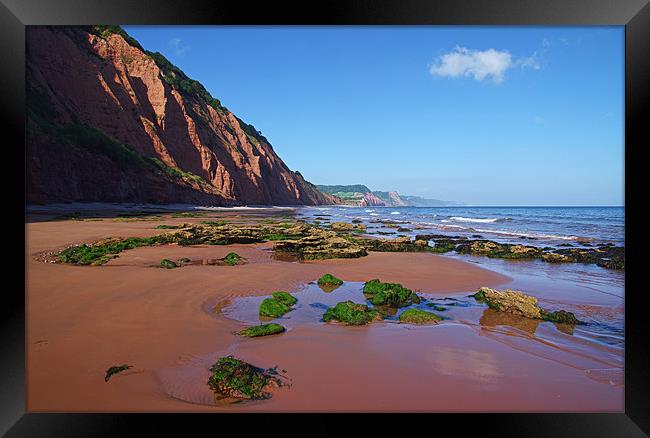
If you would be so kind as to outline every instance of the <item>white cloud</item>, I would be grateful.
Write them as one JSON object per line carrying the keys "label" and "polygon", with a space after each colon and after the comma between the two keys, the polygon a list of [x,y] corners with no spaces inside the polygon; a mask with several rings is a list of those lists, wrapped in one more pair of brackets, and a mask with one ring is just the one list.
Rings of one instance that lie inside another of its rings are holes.
{"label": "white cloud", "polygon": [[[448,77],[471,77],[478,81],[489,79],[496,83],[504,82],[506,72],[513,68],[540,70],[541,66],[540,54],[536,50],[531,56],[516,58],[507,50],[497,50],[492,48],[485,50],[474,50],[456,46],[451,52],[441,55],[429,67],[430,73],[435,76]],[[545,38],[542,43],[541,56],[546,53],[551,43]]]}
{"label": "white cloud", "polygon": [[531,56],[519,59],[516,63],[521,69],[530,68],[534,70],[540,70],[541,66],[537,52],[534,52]]}
{"label": "white cloud", "polygon": [[503,81],[505,72],[512,67],[512,55],[507,51],[500,51],[493,49],[489,49],[484,51],[472,50],[462,47],[457,47],[451,52],[440,56],[437,61],[431,65],[429,70],[432,75],[447,77],[456,77],[463,76],[472,77],[476,80],[481,81],[485,79],[491,79],[498,84]]}
{"label": "white cloud", "polygon": [[172,49],[174,54],[177,56],[181,56],[182,55],[189,50],[189,46],[183,45],[182,43],[182,39],[180,38],[173,38],[169,40],[169,44],[170,49]]}

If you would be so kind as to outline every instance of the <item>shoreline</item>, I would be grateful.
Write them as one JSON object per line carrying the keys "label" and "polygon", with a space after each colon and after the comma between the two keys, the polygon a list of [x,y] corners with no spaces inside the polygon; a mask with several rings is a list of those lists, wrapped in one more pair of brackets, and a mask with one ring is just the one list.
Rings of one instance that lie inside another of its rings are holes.
{"label": "shoreline", "polygon": [[[33,256],[39,252],[112,236],[149,236],[161,233],[155,225],[200,221],[204,217],[127,221],[56,221],[27,223],[27,402],[29,411],[138,411],[231,411],[407,410],[430,411],[481,410],[568,410],[575,409],[611,411],[622,404],[622,390],[584,376],[584,371],[561,364],[570,357],[575,366],[590,369],[598,365],[590,358],[577,358],[564,348],[552,355],[544,346],[530,345],[516,329],[505,336],[526,344],[524,352],[503,344],[502,330],[458,321],[427,328],[384,323],[358,328],[324,324],[300,326],[268,339],[243,339],[231,334],[244,324],[204,310],[208,303],[240,297],[266,295],[275,290],[295,291],[327,272],[351,282],[379,278],[430,294],[461,295],[482,286],[499,287],[512,283],[513,279],[465,261],[428,253],[372,253],[359,259],[337,259],[299,263],[274,260],[268,252],[269,243],[182,247],[171,245],[130,249],[101,267],[39,263]],[[270,400],[220,407],[199,405],[177,400],[205,397],[202,367],[219,354],[234,353],[258,365],[286,367],[293,381],[292,389],[276,391]],[[233,250],[249,260],[242,266],[188,266],[171,270],[151,268],[165,257],[219,258]],[[135,368],[104,383],[103,374],[106,368],[122,362],[132,364]],[[477,402],[485,385],[495,391],[496,400]],[[534,387],[542,393],[538,399],[526,401],[526,388]],[[553,384],[569,377],[579,386]],[[519,369],[535,370],[536,376],[525,378]],[[485,367],[502,367],[500,372],[486,372]],[[220,212],[221,217],[236,217],[237,213]],[[536,354],[551,355],[551,361],[537,358]],[[422,387],[427,380],[433,385],[426,392]],[[390,380],[400,368],[404,376]],[[470,357],[482,358],[467,365]],[[558,402],[556,392],[566,398]],[[259,219],[242,217],[253,222]]]}

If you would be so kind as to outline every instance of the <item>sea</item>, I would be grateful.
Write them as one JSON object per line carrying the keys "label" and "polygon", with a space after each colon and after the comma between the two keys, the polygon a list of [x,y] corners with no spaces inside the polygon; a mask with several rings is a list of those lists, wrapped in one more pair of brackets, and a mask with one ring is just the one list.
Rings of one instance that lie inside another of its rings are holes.
{"label": "sea", "polygon": [[499,242],[525,244],[536,246],[587,246],[602,243],[612,243],[616,245],[624,245],[624,207],[366,207],[320,206],[299,209],[299,216],[313,220],[319,215],[331,215],[330,221],[345,221],[360,220],[369,225],[368,234],[383,233],[387,230],[381,227],[383,221],[394,222],[412,230],[395,233],[400,235],[434,234],[471,237],[479,234],[483,238]]}
{"label": "sea", "polygon": [[[297,209],[297,216],[310,222],[320,218],[335,221],[362,221],[367,227],[367,234],[385,238],[423,234],[436,234],[487,239],[503,243],[513,243],[542,247],[587,247],[605,243],[624,246],[625,228],[624,207],[373,207],[318,206]],[[505,275],[511,279],[500,287],[520,291],[537,297],[542,305],[551,308],[563,308],[573,312],[589,324],[578,328],[572,336],[569,344],[579,339],[607,349],[607,369],[616,369],[619,376],[622,371],[622,352],[624,348],[624,312],[625,278],[624,270],[611,270],[591,264],[571,263],[547,263],[540,260],[506,260],[451,252],[439,256],[459,259]],[[386,227],[387,223],[399,224],[400,228]]]}

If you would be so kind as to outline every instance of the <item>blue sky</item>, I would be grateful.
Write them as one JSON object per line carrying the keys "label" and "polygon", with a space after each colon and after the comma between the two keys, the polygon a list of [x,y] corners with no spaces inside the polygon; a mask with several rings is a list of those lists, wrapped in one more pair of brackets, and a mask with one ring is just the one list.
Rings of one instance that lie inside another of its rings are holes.
{"label": "blue sky", "polygon": [[231,111],[263,132],[288,166],[316,184],[365,184],[375,190],[396,190],[402,194],[466,202],[472,205],[624,205],[624,27],[257,27],[124,26],[146,49],[161,52],[189,76],[198,80]]}

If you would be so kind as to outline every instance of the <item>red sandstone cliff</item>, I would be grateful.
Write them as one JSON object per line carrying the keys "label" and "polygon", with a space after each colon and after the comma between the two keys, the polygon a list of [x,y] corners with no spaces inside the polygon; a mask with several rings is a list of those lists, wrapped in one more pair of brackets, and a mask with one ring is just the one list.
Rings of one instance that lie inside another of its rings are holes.
{"label": "red sandstone cliff", "polygon": [[287,205],[306,205],[336,203],[336,198],[321,192],[296,172],[292,172],[276,154],[267,139],[224,107],[197,82],[188,78],[162,56],[144,51],[140,45],[118,28],[94,27],[28,27],[26,32],[27,48],[27,202],[97,201],[114,202],[192,203],[210,205],[264,204]]}

